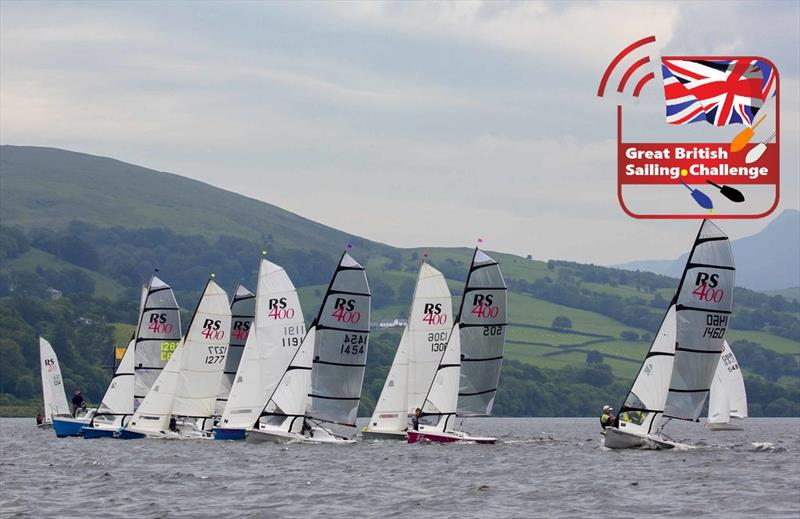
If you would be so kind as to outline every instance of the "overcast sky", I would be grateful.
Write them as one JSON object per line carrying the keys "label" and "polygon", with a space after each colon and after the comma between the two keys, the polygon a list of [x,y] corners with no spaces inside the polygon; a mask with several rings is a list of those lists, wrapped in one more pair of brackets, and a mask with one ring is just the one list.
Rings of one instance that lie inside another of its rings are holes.
{"label": "overcast sky", "polygon": [[[470,246],[481,236],[489,249],[606,264],[638,259],[673,258],[686,251],[697,229],[695,221],[636,221],[623,214],[615,197],[614,99],[597,99],[597,85],[607,64],[625,45],[652,33],[658,38],[650,54],[751,54],[767,56],[779,66],[782,84],[782,202],[779,210],[799,207],[800,90],[798,42],[800,11],[797,2],[709,3],[398,3],[29,2],[0,2],[0,140],[4,144],[51,146],[105,156],[190,177],[276,205],[342,230],[396,246]],[[752,234],[773,218],[757,221],[723,221],[719,224],[734,238]],[[658,114],[664,109],[654,82],[651,95],[640,101]],[[666,128],[660,115],[653,124]]]}

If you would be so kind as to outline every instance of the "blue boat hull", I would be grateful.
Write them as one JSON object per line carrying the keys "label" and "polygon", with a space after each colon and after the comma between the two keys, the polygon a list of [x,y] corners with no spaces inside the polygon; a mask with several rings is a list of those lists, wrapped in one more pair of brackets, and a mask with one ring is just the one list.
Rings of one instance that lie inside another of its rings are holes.
{"label": "blue boat hull", "polygon": [[88,424],[88,420],[71,418],[53,418],[52,423],[52,427],[57,437],[61,438],[66,437],[75,437],[80,436],[82,428]]}
{"label": "blue boat hull", "polygon": [[216,440],[245,440],[245,435],[246,431],[242,429],[213,428],[214,436]]}
{"label": "blue boat hull", "polygon": [[81,436],[85,439],[107,438],[111,438],[114,436],[115,430],[108,429],[104,429],[89,427],[83,427],[81,430]]}
{"label": "blue boat hull", "polygon": [[141,439],[146,438],[146,435],[141,433],[136,432],[125,429],[121,429],[115,433],[114,437],[120,439],[128,440],[133,439]]}

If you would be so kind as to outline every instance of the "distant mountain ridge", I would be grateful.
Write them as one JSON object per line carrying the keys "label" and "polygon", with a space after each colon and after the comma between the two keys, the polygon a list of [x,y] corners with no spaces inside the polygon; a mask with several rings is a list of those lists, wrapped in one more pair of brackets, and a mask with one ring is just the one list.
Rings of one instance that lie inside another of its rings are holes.
{"label": "distant mountain ridge", "polygon": [[[793,209],[786,209],[762,230],[754,235],[731,241],[737,269],[736,276],[736,285],[760,291],[777,291],[800,286],[800,211]],[[612,267],[628,270],[640,270],[679,278],[687,259],[688,255],[684,254],[675,260],[649,260],[626,262]]]}

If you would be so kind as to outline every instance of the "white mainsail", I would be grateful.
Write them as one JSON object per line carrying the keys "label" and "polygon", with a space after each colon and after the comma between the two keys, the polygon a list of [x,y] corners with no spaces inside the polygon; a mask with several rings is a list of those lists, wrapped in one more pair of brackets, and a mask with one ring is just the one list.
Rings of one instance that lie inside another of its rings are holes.
{"label": "white mainsail", "polygon": [[461,339],[456,324],[450,335],[450,339],[438,365],[435,376],[431,384],[422,408],[422,417],[439,416],[436,424],[426,427],[426,432],[436,431],[438,432],[453,431],[458,401],[461,361]]}
{"label": "white mainsail", "polygon": [[71,416],[71,411],[66,396],[63,379],[57,357],[50,343],[42,337],[39,337],[40,359],[45,423],[51,423],[54,416]]}
{"label": "white mainsail", "polygon": [[462,416],[478,416],[491,414],[501,371],[508,320],[507,315],[507,288],[498,263],[481,250],[476,247],[465,286],[458,317],[462,359],[458,409],[458,414]]}
{"label": "white mainsail", "polygon": [[339,262],[315,321],[314,355],[311,376],[311,389],[305,413],[316,420],[354,426],[361,394],[368,348],[371,296],[364,268],[345,252]]}
{"label": "white mainsail", "polygon": [[698,420],[716,370],[732,310],[735,268],[730,243],[727,236],[709,220],[704,220],[691,250],[678,288],[676,301],[677,341],[672,377],[664,414],[665,417],[694,421]]}
{"label": "white mainsail", "polygon": [[405,431],[407,424],[407,416],[422,406],[452,328],[452,299],[445,279],[441,272],[424,262],[420,266],[410,311],[408,325],[404,330],[393,362],[369,424],[367,430],[377,432],[398,432]]}
{"label": "white mainsail", "polygon": [[250,329],[235,378],[219,426],[223,428],[238,429],[252,428],[301,344],[305,331],[303,315],[296,289],[283,268],[262,258],[260,265],[256,296],[254,325]]}
{"label": "white mainsail", "polygon": [[676,308],[673,303],[668,310],[634,381],[632,387],[618,413],[620,430],[640,435],[649,435],[659,430],[668,393],[674,363],[676,339]]}
{"label": "white mainsail", "polygon": [[172,414],[176,416],[198,418],[208,418],[212,417],[228,349],[229,334],[231,327],[231,310],[226,292],[214,280],[209,280],[191,322],[186,335],[180,345],[182,350],[179,373],[173,405]]}
{"label": "white mainsail", "polygon": [[224,411],[242,356],[245,345],[251,329],[255,314],[255,296],[245,287],[240,285],[236,288],[231,304],[231,325],[229,347],[219,391],[215,406],[215,415],[221,415]]}
{"label": "white mainsail", "polygon": [[708,423],[713,423],[725,424],[730,422],[731,418],[737,418],[742,419],[748,416],[746,393],[742,373],[735,356],[729,345],[725,342],[710,390],[708,416]]}
{"label": "white mainsail", "polygon": [[181,337],[180,312],[171,287],[154,275],[150,280],[147,286],[147,293],[141,305],[140,318],[136,332],[136,341],[134,353],[134,409],[138,406],[148,393],[161,371],[168,361],[177,347]]}

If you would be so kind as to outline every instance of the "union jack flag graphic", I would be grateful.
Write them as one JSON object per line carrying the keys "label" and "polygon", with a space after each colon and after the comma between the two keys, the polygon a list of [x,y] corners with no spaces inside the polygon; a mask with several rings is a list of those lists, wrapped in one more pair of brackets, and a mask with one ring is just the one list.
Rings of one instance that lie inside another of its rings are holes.
{"label": "union jack flag graphic", "polygon": [[733,124],[741,124],[751,126],[758,111],[769,98],[775,95],[776,77],[774,68],[768,62],[748,58],[713,60],[694,60],[662,58],[662,69],[666,106],[666,121],[670,124],[686,124],[702,121],[718,126]]}

